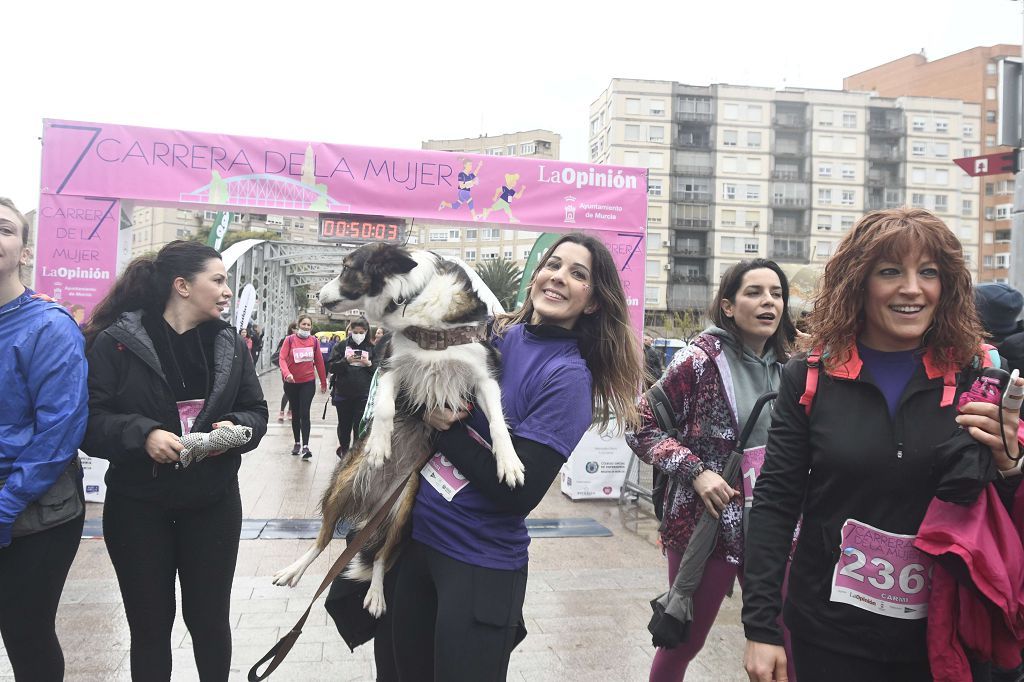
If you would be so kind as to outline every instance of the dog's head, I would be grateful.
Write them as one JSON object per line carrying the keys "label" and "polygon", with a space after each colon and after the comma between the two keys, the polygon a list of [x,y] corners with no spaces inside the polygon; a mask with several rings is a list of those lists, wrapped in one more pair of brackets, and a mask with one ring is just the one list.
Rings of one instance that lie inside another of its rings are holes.
{"label": "dog's head", "polygon": [[341,312],[355,308],[366,308],[368,302],[382,294],[390,279],[406,274],[416,267],[417,263],[405,249],[395,245],[374,243],[362,246],[345,257],[341,274],[322,288],[319,294],[319,301],[324,307],[333,312]]}

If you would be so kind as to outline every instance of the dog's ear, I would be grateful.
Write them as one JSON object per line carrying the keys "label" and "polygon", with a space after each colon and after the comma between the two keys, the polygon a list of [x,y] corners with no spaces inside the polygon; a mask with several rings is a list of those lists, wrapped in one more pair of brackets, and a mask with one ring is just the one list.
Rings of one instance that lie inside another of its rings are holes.
{"label": "dog's ear", "polygon": [[381,248],[370,257],[364,266],[364,271],[371,276],[383,276],[409,273],[418,264],[406,251],[397,247]]}

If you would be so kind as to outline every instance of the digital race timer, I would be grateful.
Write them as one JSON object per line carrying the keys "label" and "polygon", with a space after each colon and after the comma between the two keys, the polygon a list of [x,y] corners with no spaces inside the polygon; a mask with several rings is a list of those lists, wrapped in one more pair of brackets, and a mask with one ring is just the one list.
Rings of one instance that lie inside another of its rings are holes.
{"label": "digital race timer", "polygon": [[407,220],[371,215],[349,214],[319,214],[319,241],[354,243],[362,243],[381,242],[399,244],[404,244],[406,240]]}

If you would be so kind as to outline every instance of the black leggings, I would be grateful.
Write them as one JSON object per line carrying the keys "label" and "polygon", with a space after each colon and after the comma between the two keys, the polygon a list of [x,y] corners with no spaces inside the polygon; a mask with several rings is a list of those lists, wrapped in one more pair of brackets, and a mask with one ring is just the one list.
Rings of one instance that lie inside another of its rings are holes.
{"label": "black leggings", "polygon": [[[855,657],[834,652],[794,637],[791,642],[797,679],[801,682],[862,682],[867,679],[876,682],[929,682],[933,679],[927,659],[916,662],[895,662]],[[972,679],[978,681],[990,679],[990,665],[971,662]]]}
{"label": "black leggings", "polygon": [[16,680],[30,680],[44,682],[64,680],[64,658],[55,630],[55,619],[61,594],[70,568],[79,546],[84,522],[84,515],[48,530],[14,539],[9,546],[0,550],[0,632]]}
{"label": "black leggings", "polygon": [[312,381],[300,383],[285,383],[285,393],[291,406],[292,416],[292,429],[295,443],[299,443],[301,433],[301,443],[306,446],[309,442],[311,425],[310,414],[310,409],[316,390],[316,382]]}
{"label": "black leggings", "polygon": [[393,645],[398,677],[400,681],[487,682],[505,681],[511,652],[525,630],[522,626],[522,610],[527,579],[527,569],[500,570],[477,567],[448,557],[416,541],[410,541],[402,552],[391,610]]}
{"label": "black leggings", "polygon": [[341,401],[335,405],[338,418],[337,434],[342,453],[348,452],[351,443],[358,439],[358,430],[361,418],[366,406],[367,398],[350,398]]}
{"label": "black leggings", "polygon": [[230,595],[241,526],[241,505],[237,481],[230,485],[222,499],[205,508],[173,510],[154,502],[137,500],[108,491],[105,502],[103,524],[105,542],[117,576],[131,633],[131,673],[134,682],[167,681],[171,675],[171,632],[175,617],[175,574],[181,583],[183,619],[191,635],[198,676],[203,682],[228,680],[232,648],[230,613]]}

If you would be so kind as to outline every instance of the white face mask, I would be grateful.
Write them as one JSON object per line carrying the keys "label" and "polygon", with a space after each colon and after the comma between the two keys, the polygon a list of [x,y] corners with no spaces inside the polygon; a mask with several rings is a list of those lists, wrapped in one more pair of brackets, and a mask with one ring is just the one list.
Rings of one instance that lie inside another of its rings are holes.
{"label": "white face mask", "polygon": [[296,334],[299,338],[304,339],[309,338],[311,332],[307,330],[305,330],[300,329],[296,331]]}
{"label": "white face mask", "polygon": [[354,333],[351,336],[356,345],[362,344],[366,337],[365,333],[358,334]]}

